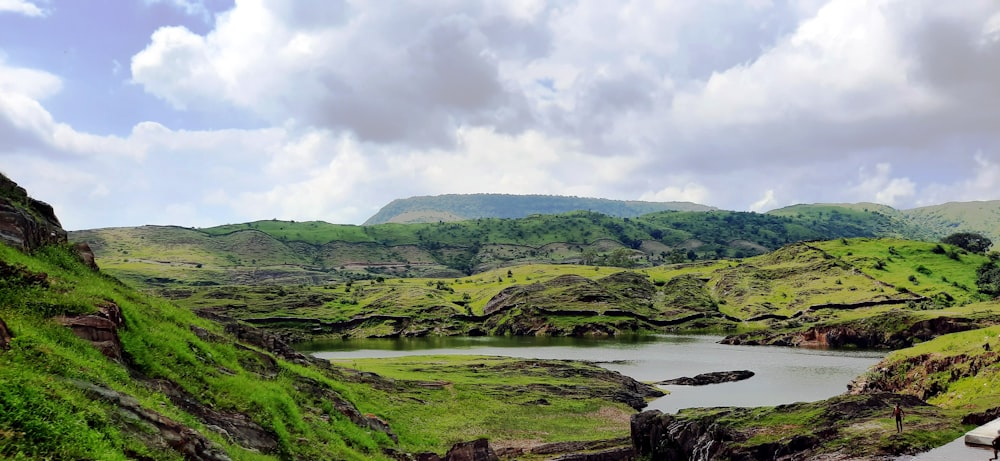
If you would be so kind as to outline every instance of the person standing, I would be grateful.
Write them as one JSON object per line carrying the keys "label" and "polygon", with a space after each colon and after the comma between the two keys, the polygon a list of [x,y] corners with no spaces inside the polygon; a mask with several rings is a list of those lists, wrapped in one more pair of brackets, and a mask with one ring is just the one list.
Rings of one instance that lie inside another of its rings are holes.
{"label": "person standing", "polygon": [[898,403],[896,403],[893,410],[892,414],[895,419],[896,423],[897,433],[901,433],[903,428],[902,424],[902,420],[904,415],[904,412]]}

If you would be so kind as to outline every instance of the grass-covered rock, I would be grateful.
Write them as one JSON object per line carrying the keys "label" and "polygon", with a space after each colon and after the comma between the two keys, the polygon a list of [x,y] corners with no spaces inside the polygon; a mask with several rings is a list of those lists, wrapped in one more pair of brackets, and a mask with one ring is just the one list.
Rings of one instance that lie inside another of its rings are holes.
{"label": "grass-covered rock", "polygon": [[[711,408],[684,410],[674,415],[652,411],[633,416],[631,423],[633,444],[640,459],[661,460],[703,459],[722,460],[828,459],[889,459],[904,454],[913,454],[946,444],[959,436],[967,429],[953,413],[926,403],[914,397],[894,394],[839,395],[823,401],[756,408]],[[898,434],[891,409],[898,402],[906,413],[903,432]]]}

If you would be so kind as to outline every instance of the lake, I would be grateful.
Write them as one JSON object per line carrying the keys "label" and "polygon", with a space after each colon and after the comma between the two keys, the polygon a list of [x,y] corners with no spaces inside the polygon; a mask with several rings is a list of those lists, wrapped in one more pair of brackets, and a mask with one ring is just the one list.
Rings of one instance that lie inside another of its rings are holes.
{"label": "lake", "polygon": [[361,339],[303,344],[300,349],[317,357],[332,360],[363,358],[447,354],[504,356],[525,358],[586,360],[644,382],[651,382],[715,371],[750,370],[756,375],[744,381],[703,386],[660,386],[671,394],[650,402],[648,408],[672,413],[682,408],[721,406],[767,406],[804,401],[820,400],[845,392],[849,382],[880,360],[886,353],[878,351],[839,350],[759,346],[734,346],[717,344],[721,336],[699,335],[658,335],[651,336],[597,339],[554,337],[440,337],[381,339]]}

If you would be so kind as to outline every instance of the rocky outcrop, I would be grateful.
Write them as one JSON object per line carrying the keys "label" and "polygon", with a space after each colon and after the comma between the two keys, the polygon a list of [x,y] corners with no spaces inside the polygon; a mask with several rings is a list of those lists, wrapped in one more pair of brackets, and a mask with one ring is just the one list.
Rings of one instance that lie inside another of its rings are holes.
{"label": "rocky outcrop", "polygon": [[267,454],[276,453],[278,446],[278,436],[271,431],[264,428],[250,419],[247,415],[235,412],[225,412],[202,404],[176,384],[165,380],[154,380],[149,382],[150,386],[166,395],[173,403],[202,422],[206,428],[220,434],[230,442],[248,449]]}
{"label": "rocky outcrop", "polygon": [[120,308],[117,304],[110,302],[105,302],[99,305],[95,314],[57,317],[56,321],[70,328],[77,336],[90,342],[106,356],[120,363],[124,363],[124,351],[118,334],[118,330],[125,327],[125,321]]}
{"label": "rocky outcrop", "polygon": [[631,461],[635,458],[633,449],[628,438],[587,441],[576,441],[548,443],[526,448],[516,447],[497,449],[497,455],[503,459],[517,459],[526,455],[541,455],[553,461]]}
{"label": "rocky outcrop", "polygon": [[632,443],[636,454],[647,458],[666,461],[681,460],[704,461],[716,459],[726,448],[726,443],[732,440],[733,436],[721,426],[715,424],[710,420],[698,420],[692,421],[680,420],[669,414],[664,414],[657,410],[641,412],[631,418],[630,427]]}
{"label": "rocky outcrop", "polygon": [[73,243],[73,248],[79,259],[88,267],[92,270],[97,271],[100,269],[96,263],[95,255],[89,244],[83,242]]}
{"label": "rocky outcrop", "polygon": [[13,338],[13,336],[3,319],[0,319],[0,351],[5,351],[9,349],[10,342]]}
{"label": "rocky outcrop", "polygon": [[58,244],[67,242],[67,234],[56,217],[53,209],[49,204],[30,198],[25,190],[0,173],[0,243],[4,243],[24,251],[30,251],[47,244]]}
{"label": "rocky outcrop", "polygon": [[[720,343],[732,345],[767,345],[809,347],[855,347],[869,349],[899,349],[911,346],[915,343],[929,340],[941,335],[984,327],[984,321],[958,317],[940,317],[923,320],[909,319],[905,313],[899,313],[890,320],[882,321],[877,317],[853,323],[838,325],[823,325],[811,327],[803,331],[793,332],[754,332],[725,337]],[[890,325],[898,325],[894,331]]]}
{"label": "rocky outcrop", "polygon": [[925,400],[946,392],[951,384],[962,379],[975,376],[981,372],[994,368],[1000,361],[1000,352],[992,350],[973,355],[962,354],[947,356],[930,353],[918,355],[895,361],[885,360],[876,365],[867,373],[854,380],[849,386],[849,394],[859,394],[882,392],[892,392],[913,395]]}
{"label": "rocky outcrop", "polygon": [[871,394],[862,396],[842,395],[821,402],[798,403],[770,408],[720,408],[687,410],[678,414],[664,414],[655,410],[635,414],[631,420],[631,439],[637,458],[664,461],[707,461],[721,459],[752,461],[827,459],[831,460],[894,459],[902,454],[912,454],[933,447],[933,441],[924,441],[895,434],[895,428],[883,423],[889,416],[890,409],[898,402],[912,419],[903,425],[919,425],[910,430],[928,431],[961,429],[951,416],[913,396],[893,394]]}
{"label": "rocky outcrop", "polygon": [[176,421],[170,419],[152,410],[143,407],[134,397],[91,383],[76,381],[75,385],[93,396],[117,406],[126,421],[137,428],[133,433],[144,439],[151,446],[173,449],[188,460],[201,461],[230,461],[229,456],[222,448],[198,432]]}
{"label": "rocky outcrop", "polygon": [[454,445],[448,451],[443,459],[445,461],[499,461],[499,457],[490,446],[487,439],[483,438],[468,442],[461,442]]}
{"label": "rocky outcrop", "polygon": [[660,385],[679,385],[698,386],[728,382],[732,382],[744,380],[754,376],[754,372],[747,370],[712,372],[700,374],[693,377],[684,377],[661,381],[656,384]]}

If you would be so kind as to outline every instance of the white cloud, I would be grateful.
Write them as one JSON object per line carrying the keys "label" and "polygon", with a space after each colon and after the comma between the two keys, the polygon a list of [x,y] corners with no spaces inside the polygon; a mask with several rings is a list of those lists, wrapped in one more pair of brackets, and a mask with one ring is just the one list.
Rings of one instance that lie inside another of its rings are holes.
{"label": "white cloud", "polygon": [[641,195],[640,200],[649,201],[683,201],[703,204],[709,202],[710,194],[708,188],[700,184],[693,182],[688,182],[679,186],[668,186],[654,193]]}
{"label": "white cloud", "polygon": [[198,0],[143,0],[145,4],[149,5],[165,3],[183,12],[188,15],[197,16],[206,21],[210,18],[211,14],[202,1]]}
{"label": "white cloud", "polygon": [[938,181],[929,184],[922,192],[918,205],[923,206],[939,204],[948,201],[971,201],[998,200],[997,190],[1000,183],[1000,162],[980,150],[971,156],[971,162],[967,162],[968,156],[959,156],[954,159],[956,163],[963,165],[964,174],[955,181],[950,183]]}
{"label": "white cloud", "polygon": [[[416,195],[487,192],[557,194],[627,199],[692,201],[729,209],[764,209],[799,202],[877,201],[901,208],[936,201],[994,197],[1000,174],[996,159],[1000,113],[1000,5],[993,0],[969,0],[959,4],[926,0],[791,0],[787,1],[683,0],[452,2],[393,2],[393,6],[351,1],[272,2],[241,0],[203,24],[164,24],[141,43],[132,43],[131,79],[155,104],[137,97],[136,118],[107,137],[75,127],[57,116],[79,87],[100,88],[72,74],[60,75],[0,62],[0,155],[31,181],[49,181],[54,173],[66,177],[66,190],[40,186],[71,211],[71,225],[164,223],[205,225],[273,218],[359,223],[392,199]],[[205,3],[193,0],[149,0],[193,16],[209,14]],[[76,211],[98,206],[90,215]]]}
{"label": "white cloud", "polygon": [[[481,22],[485,20],[465,13],[460,4],[427,5],[399,3],[393,8],[371,8],[347,18],[347,8],[334,2],[319,2],[295,9],[255,2],[238,2],[234,9],[217,16],[216,29],[202,37],[182,27],[165,27],[156,31],[147,47],[132,58],[132,78],[149,92],[180,108],[227,105],[254,112],[276,124],[295,119],[306,125],[353,132],[359,139],[386,142],[403,141],[426,145],[450,144],[457,128],[466,123],[501,125],[515,123],[524,116],[515,93],[510,93],[499,78],[493,48],[499,45],[498,38],[491,38]],[[310,16],[328,16],[329,22],[314,25]],[[509,46],[508,39],[518,40],[516,36],[505,36],[503,46]],[[413,22],[402,15],[415,14]]]}
{"label": "white cloud", "polygon": [[777,202],[775,199],[775,194],[773,189],[768,189],[762,198],[758,200],[751,204],[748,208],[749,211],[758,212],[762,212],[771,209],[775,208]]}
{"label": "white cloud", "polygon": [[0,13],[9,12],[34,17],[41,17],[46,15],[47,13],[32,2],[21,0],[0,0]]}
{"label": "white cloud", "polygon": [[875,166],[874,171],[867,168],[861,168],[858,175],[861,180],[848,191],[859,201],[868,201],[893,206],[902,199],[912,198],[916,192],[916,184],[907,177],[892,177],[892,166],[887,163],[880,163]]}
{"label": "white cloud", "polygon": [[6,67],[0,62],[0,137],[4,138],[3,148],[14,152],[29,148],[42,151],[45,155],[96,155],[141,156],[142,152],[133,150],[124,144],[120,138],[96,136],[80,132],[65,124],[56,122],[51,115],[38,100],[50,96],[58,91],[61,85],[59,79],[47,73],[32,70]]}
{"label": "white cloud", "polygon": [[33,69],[8,66],[0,58],[0,93],[17,93],[29,98],[41,100],[59,92],[62,86],[61,79],[50,73]]}

